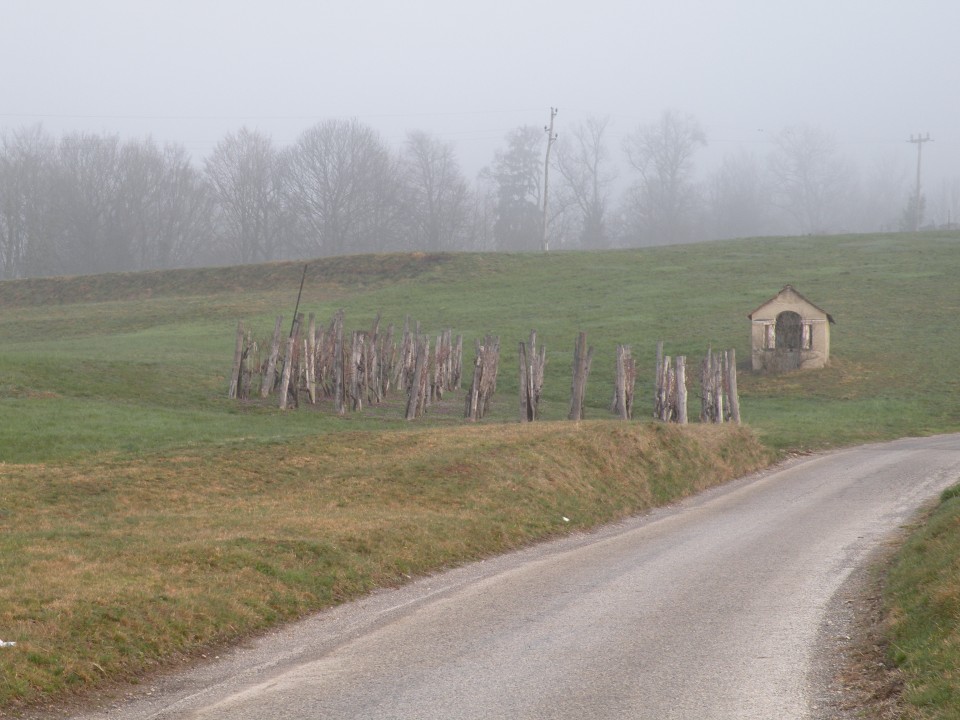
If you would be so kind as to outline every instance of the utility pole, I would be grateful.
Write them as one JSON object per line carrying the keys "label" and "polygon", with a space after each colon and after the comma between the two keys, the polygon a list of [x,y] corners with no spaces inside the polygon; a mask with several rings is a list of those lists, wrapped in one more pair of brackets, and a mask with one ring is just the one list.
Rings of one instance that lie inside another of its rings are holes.
{"label": "utility pole", "polygon": [[915,233],[920,230],[922,216],[921,205],[921,169],[922,147],[923,143],[932,141],[929,134],[922,136],[918,133],[916,138],[911,134],[909,142],[917,145],[918,154],[917,165],[915,207],[916,212],[915,217]]}
{"label": "utility pole", "polygon": [[547,134],[547,145],[545,161],[544,178],[543,207],[542,230],[542,249],[545,253],[549,251],[549,246],[547,233],[548,205],[548,181],[550,154],[552,146],[557,137],[554,131],[554,119],[558,112],[557,108],[550,107],[550,125],[543,128]]}

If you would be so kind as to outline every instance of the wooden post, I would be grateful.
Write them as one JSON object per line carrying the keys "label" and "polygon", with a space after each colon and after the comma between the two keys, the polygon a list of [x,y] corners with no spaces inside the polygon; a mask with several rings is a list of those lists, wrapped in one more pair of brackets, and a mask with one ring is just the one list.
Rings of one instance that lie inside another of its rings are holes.
{"label": "wooden post", "polygon": [[444,366],[445,362],[443,356],[443,332],[437,336],[434,348],[432,372],[430,374],[430,390],[428,394],[429,402],[441,400],[444,388]]}
{"label": "wooden post", "polygon": [[298,314],[294,319],[287,345],[287,352],[285,357],[281,382],[281,395],[278,406],[282,409],[286,409],[288,402],[288,394],[292,394],[295,404],[298,397],[294,369],[298,362],[298,347],[300,331],[304,315]]}
{"label": "wooden post", "polygon": [[317,400],[316,385],[316,325],[314,312],[309,314],[306,344],[305,360],[306,376],[306,383],[310,401],[311,404],[316,404]]}
{"label": "wooden post", "polygon": [[687,424],[688,420],[687,415],[687,393],[685,371],[685,356],[677,356],[676,361],[677,406],[676,421],[680,424]]}
{"label": "wooden post", "polygon": [[365,380],[368,402],[379,404],[383,400],[380,379],[379,381],[381,359],[379,355],[379,344],[381,316],[378,312],[370,333],[365,337],[364,348],[364,360]]}
{"label": "wooden post", "polygon": [[379,393],[380,400],[385,399],[389,392],[391,387],[391,379],[397,355],[397,349],[393,341],[394,327],[391,323],[387,329],[385,336],[380,337],[378,342],[379,346],[378,353]]}
{"label": "wooden post", "polygon": [[335,336],[333,340],[332,373],[333,371],[333,391],[335,407],[337,414],[342,416],[346,413],[345,397],[344,358],[343,329],[342,316],[338,316],[335,322]]}
{"label": "wooden post", "polygon": [[482,346],[478,340],[476,343],[476,351],[472,381],[466,399],[465,416],[467,420],[476,421],[479,419],[479,401],[480,381],[482,370]]}
{"label": "wooden post", "polygon": [[655,405],[657,413],[656,418],[664,422],[671,421],[673,413],[673,407],[671,404],[671,360],[670,356],[661,355],[658,362],[659,372],[659,378],[657,386],[657,399]]}
{"label": "wooden post", "polygon": [[288,393],[291,377],[295,344],[295,337],[291,334],[287,340],[286,355],[283,367],[281,381],[279,403],[280,409],[286,409],[288,401]]}
{"label": "wooden post", "polygon": [[663,396],[662,392],[663,386],[663,340],[657,342],[656,351],[655,379],[653,396],[654,400],[654,418],[663,420]]}
{"label": "wooden post", "polygon": [[420,354],[423,358],[423,371],[420,373],[419,384],[417,391],[417,399],[416,416],[418,417],[423,415],[430,403],[429,382],[430,377],[429,372],[430,359],[431,355],[430,346],[430,337],[424,334],[421,341],[422,345],[422,349],[418,349],[418,364]]}
{"label": "wooden post", "polygon": [[251,356],[257,352],[257,345],[252,336],[252,333],[248,332],[245,339],[241,361],[239,386],[237,395],[238,399],[245,400],[249,398],[252,381]]}
{"label": "wooden post", "polygon": [[244,333],[242,321],[238,321],[235,340],[235,352],[228,394],[228,399],[237,399],[238,391],[239,384],[244,345]]}
{"label": "wooden post", "polygon": [[630,349],[623,345],[618,344],[616,350],[615,386],[614,399],[614,410],[619,417],[623,420],[629,419],[629,413],[627,399],[627,378],[626,357]]}
{"label": "wooden post", "polygon": [[352,339],[347,368],[349,372],[347,385],[349,389],[349,395],[351,402],[351,410],[356,411],[362,410],[364,389],[364,372],[362,359],[364,340],[364,333],[356,330],[352,335]]}
{"label": "wooden post", "polygon": [[519,364],[519,415],[521,423],[525,423],[530,421],[530,399],[528,385],[529,368],[525,343],[521,341],[518,348]]}
{"label": "wooden post", "polygon": [[528,362],[530,369],[528,377],[528,389],[531,400],[531,421],[538,419],[540,415],[539,405],[541,398],[544,379],[546,360],[546,349],[544,344],[537,348],[537,335],[536,330],[531,330],[530,336]]}
{"label": "wooden post", "polygon": [[405,415],[406,420],[416,419],[422,412],[428,370],[429,339],[425,336],[417,339],[414,368]]}
{"label": "wooden post", "polygon": [[715,404],[716,402],[715,416],[715,422],[723,424],[724,420],[724,395],[723,391],[724,363],[724,358],[718,350],[713,364],[715,375],[713,381]]}
{"label": "wooden post", "polygon": [[731,420],[736,424],[740,424],[741,420],[739,402],[737,384],[737,370],[735,349],[731,348],[728,352],[728,375],[727,379],[728,397],[728,402]]}
{"label": "wooden post", "polygon": [[586,346],[586,332],[580,332],[575,345],[573,365],[573,378],[571,388],[571,400],[568,420],[582,420],[584,416],[584,408],[583,404],[586,384],[592,360],[593,348]]}
{"label": "wooden post", "polygon": [[462,335],[458,334],[456,340],[452,353],[453,357],[452,370],[452,382],[453,388],[459,390],[462,382],[462,364],[463,342]]}
{"label": "wooden post", "polygon": [[473,380],[465,402],[465,417],[473,422],[482,418],[488,411],[496,386],[500,349],[499,338],[494,336],[486,336],[483,343],[476,341],[476,356],[474,367]]}
{"label": "wooden post", "polygon": [[702,362],[700,367],[701,407],[700,418],[701,422],[712,422],[712,409],[713,405],[712,398],[711,387],[710,387],[713,375],[712,370],[712,351],[709,347],[707,353]]}
{"label": "wooden post", "polygon": [[270,352],[266,368],[261,382],[261,386],[260,390],[261,398],[266,399],[272,391],[276,383],[275,372],[280,349],[281,335],[281,331],[283,319],[283,315],[278,315],[276,319],[274,331],[271,343]]}
{"label": "wooden post", "polygon": [[496,389],[500,351],[500,344],[499,337],[493,336],[486,336],[484,343],[483,365],[481,377],[481,400],[480,409],[481,417],[486,416]]}
{"label": "wooden post", "polygon": [[545,347],[537,348],[537,337],[536,330],[531,330],[529,344],[519,343],[520,367],[520,408],[521,422],[533,422],[539,417],[539,404],[542,392],[544,369],[546,361]]}
{"label": "wooden post", "polygon": [[675,419],[676,397],[676,373],[672,363],[672,357],[666,354],[663,358],[663,409],[662,420],[669,423]]}

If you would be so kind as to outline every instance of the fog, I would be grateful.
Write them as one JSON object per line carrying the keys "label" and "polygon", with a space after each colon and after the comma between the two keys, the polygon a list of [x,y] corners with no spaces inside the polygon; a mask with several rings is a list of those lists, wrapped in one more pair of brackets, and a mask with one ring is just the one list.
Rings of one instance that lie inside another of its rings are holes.
{"label": "fog", "polygon": [[[914,188],[918,146],[909,139],[928,132],[932,141],[923,144],[923,225],[941,225],[958,220],[954,188],[960,177],[960,100],[955,77],[960,5],[946,0],[664,1],[527,2],[515,0],[462,3],[439,0],[329,2],[282,0],[268,2],[195,0],[7,0],[2,13],[0,129],[9,147],[12,136],[39,125],[53,143],[78,132],[181,149],[203,177],[206,161],[223,140],[246,130],[268,139],[278,152],[303,142],[305,132],[328,121],[354,122],[373,131],[384,147],[399,155],[409,146],[410,131],[418,131],[449,153],[472,192],[497,180],[496,166],[519,128],[543,128],[555,106],[558,143],[569,142],[590,124],[603,119],[608,237],[600,245],[644,244],[730,235],[704,215],[682,234],[629,230],[631,215],[645,215],[626,199],[643,173],[624,150],[669,114],[695,123],[706,143],[696,142],[682,180],[697,191],[703,206],[720,173],[751,163],[767,174],[791,127],[828,139],[830,160],[846,166],[843,193],[857,195],[858,220],[783,220],[743,228],[750,233],[894,230]],[[579,219],[556,214],[576,204],[572,189],[554,203],[552,187],[562,194],[560,169],[551,169],[550,233],[561,247],[588,246]],[[398,230],[396,238],[377,247],[318,244],[313,254],[406,248]],[[209,251],[169,261],[173,264],[250,260],[259,257]],[[474,229],[471,241],[440,243],[440,249],[497,247],[496,239]],[[8,252],[0,277],[55,271],[53,266],[14,269]],[[870,220],[870,205],[890,206],[884,192],[897,196],[895,214]],[[281,257],[310,253],[304,247],[276,251]],[[528,203],[539,207],[541,198],[532,192]],[[535,149],[543,158],[544,137]]]}

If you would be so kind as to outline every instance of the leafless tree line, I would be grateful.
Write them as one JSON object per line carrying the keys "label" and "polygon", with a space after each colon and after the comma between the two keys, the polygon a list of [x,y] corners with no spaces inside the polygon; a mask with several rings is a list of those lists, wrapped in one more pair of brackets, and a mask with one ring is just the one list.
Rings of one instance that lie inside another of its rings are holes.
{"label": "leafless tree line", "polygon": [[[227,135],[198,166],[180,145],[159,146],[150,139],[121,141],[119,135],[74,133],[55,139],[38,126],[0,133],[0,280],[35,275],[73,274],[236,263],[383,251],[534,250],[541,248],[545,135],[540,127],[522,126],[510,132],[489,166],[471,184],[462,173],[453,145],[421,131],[411,132],[400,150],[390,149],[376,131],[358,121],[330,119],[309,128],[289,147],[278,148],[268,136],[246,128]],[[789,127],[776,135],[766,156],[741,152],[727,156],[707,178],[695,176],[695,161],[708,139],[695,117],[668,109],[656,121],[635,127],[612,152],[609,119],[593,118],[560,133],[550,165],[560,178],[552,183],[547,224],[551,248],[599,248],[662,244],[738,236],[909,229],[917,214],[906,168],[888,161],[861,175],[827,132],[808,126]],[[934,200],[954,221],[960,211],[960,181],[944,185]],[[920,198],[922,215],[929,199],[926,194]]]}

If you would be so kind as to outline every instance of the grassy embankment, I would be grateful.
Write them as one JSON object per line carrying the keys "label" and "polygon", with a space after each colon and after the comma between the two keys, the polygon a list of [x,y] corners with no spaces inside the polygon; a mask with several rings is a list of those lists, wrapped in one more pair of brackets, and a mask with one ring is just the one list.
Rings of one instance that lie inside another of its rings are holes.
{"label": "grassy embankment", "polygon": [[[281,413],[271,405],[233,403],[224,399],[236,319],[266,338],[278,312],[290,315],[302,264],[0,283],[0,463],[0,638],[19,642],[1,654],[0,708],[139,672],[383,584],[576,528],[589,527],[749,471],[777,452],[960,429],[956,277],[960,277],[960,235],[942,236],[870,236],[761,240],[598,254],[410,256],[338,259],[311,263],[301,308],[325,320],[342,306],[350,329],[368,326],[377,312],[399,326],[408,313],[431,334],[447,327],[464,334],[466,347],[487,332],[500,335],[504,350],[500,386],[492,414],[480,429],[463,425],[460,394],[455,394],[413,426],[403,421],[400,400],[339,419],[325,406]],[[834,315],[833,363],[824,371],[775,377],[740,375],[743,415],[755,434],[692,426],[685,431],[639,422],[624,425],[607,419],[616,343],[631,343],[640,368],[636,415],[646,417],[655,342],[697,363],[707,345],[736,348],[742,369],[749,361],[747,314],[788,282]],[[533,327],[548,349],[544,419],[560,420],[566,413],[573,339],[582,328],[596,351],[587,397],[589,422],[516,425],[513,348]]]}
{"label": "grassy embankment", "polygon": [[925,524],[916,530],[902,549],[889,575],[887,597],[890,614],[890,657],[902,671],[905,679],[903,698],[906,720],[960,720],[960,484],[944,492],[939,505]]}

